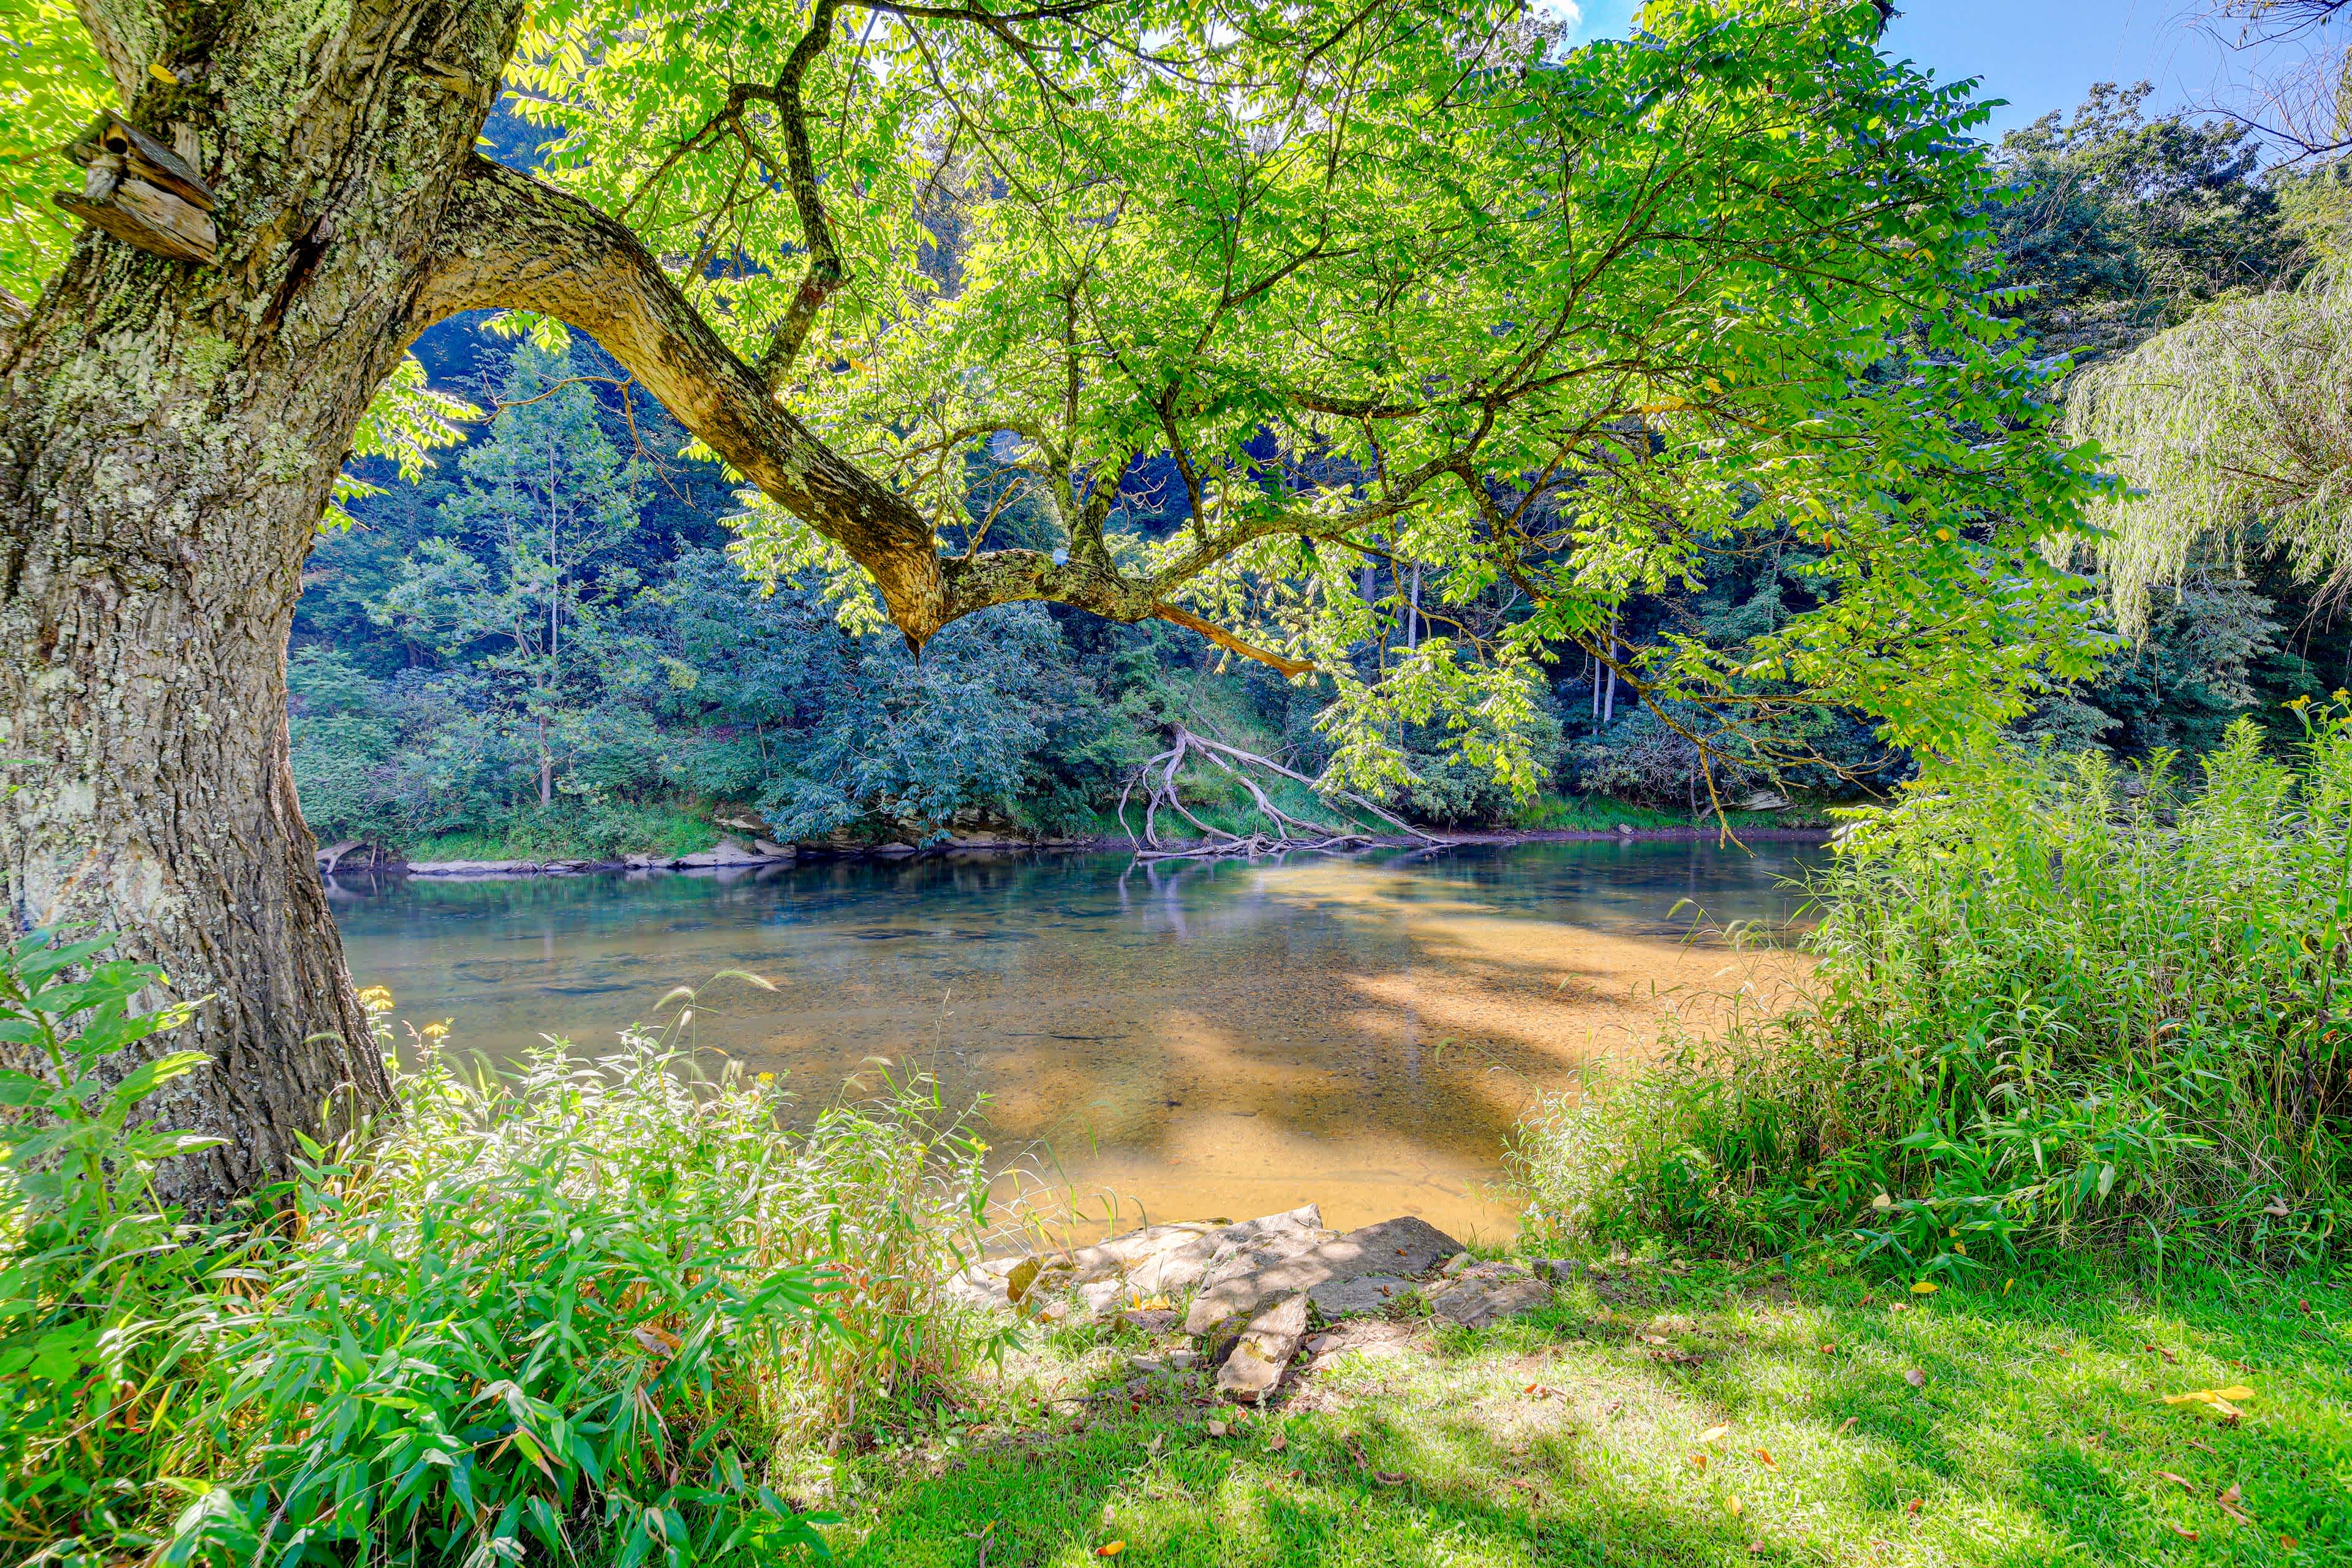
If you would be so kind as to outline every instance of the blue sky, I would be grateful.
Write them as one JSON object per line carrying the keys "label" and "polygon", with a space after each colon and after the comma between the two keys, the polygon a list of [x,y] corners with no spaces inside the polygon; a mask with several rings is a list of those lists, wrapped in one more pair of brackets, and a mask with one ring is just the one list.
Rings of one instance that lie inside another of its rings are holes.
{"label": "blue sky", "polygon": [[[2095,80],[2153,81],[2159,107],[2191,106],[2226,96],[2247,62],[2195,25],[2196,0],[1896,0],[1902,12],[1889,30],[1886,47],[1933,70],[1939,80],[1980,76],[1983,96],[2009,99],[1988,130],[1994,135],[2054,110],[2070,110]],[[1579,10],[1580,37],[1623,35],[1639,0],[1556,0],[1554,10]]]}

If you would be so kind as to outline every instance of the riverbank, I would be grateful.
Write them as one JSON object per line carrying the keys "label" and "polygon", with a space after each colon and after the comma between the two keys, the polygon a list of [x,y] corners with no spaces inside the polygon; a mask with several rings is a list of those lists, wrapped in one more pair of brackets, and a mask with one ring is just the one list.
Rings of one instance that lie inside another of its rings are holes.
{"label": "riverbank", "polygon": [[[619,870],[635,872],[745,870],[787,866],[809,860],[899,859],[961,853],[1049,852],[1119,853],[1133,847],[1129,840],[1118,835],[1036,839],[985,833],[948,838],[923,847],[907,843],[781,845],[763,839],[722,838],[709,849],[681,854],[645,851],[611,858],[540,857],[470,859],[377,858],[360,844],[321,847],[318,857],[322,872],[368,872],[418,877],[511,877]],[[1724,837],[1726,826],[1712,823],[1701,825],[1464,830],[1434,834],[1429,840],[1391,834],[1355,841],[1350,850],[1578,842],[1633,841],[1702,842]],[[1727,833],[1740,842],[1821,843],[1831,836],[1828,827],[1740,822],[1735,813]]]}

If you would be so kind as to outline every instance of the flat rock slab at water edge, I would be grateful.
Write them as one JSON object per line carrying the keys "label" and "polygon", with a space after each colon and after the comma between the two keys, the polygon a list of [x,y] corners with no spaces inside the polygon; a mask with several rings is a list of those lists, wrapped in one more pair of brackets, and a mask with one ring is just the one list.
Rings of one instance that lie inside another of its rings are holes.
{"label": "flat rock slab at water edge", "polygon": [[1306,1293],[1332,1282],[1379,1274],[1401,1277],[1424,1273],[1463,1250],[1459,1243],[1418,1217],[1405,1216],[1375,1224],[1307,1247],[1284,1247],[1282,1256],[1265,1256],[1272,1248],[1237,1249],[1233,1259],[1206,1272],[1186,1319],[1185,1332],[1197,1337],[1216,1331],[1222,1325],[1248,1319],[1279,1299]]}
{"label": "flat rock slab at water edge", "polygon": [[1319,1207],[1313,1205],[1235,1224],[1216,1220],[1155,1225],[1090,1246],[1061,1252],[991,1259],[965,1268],[948,1283],[950,1295],[977,1306],[1042,1312],[1051,1306],[1066,1308],[1073,1294],[1089,1315],[1102,1316],[1193,1287],[1213,1263],[1243,1255],[1247,1249],[1287,1246],[1303,1251],[1334,1235],[1321,1227]]}
{"label": "flat rock slab at water edge", "polygon": [[1533,1310],[1550,1302],[1553,1288],[1516,1263],[1492,1261],[1472,1264],[1452,1277],[1427,1287],[1423,1294],[1433,1312],[1464,1326],[1475,1328]]}
{"label": "flat rock slab at water edge", "polygon": [[1254,1316],[1218,1373],[1218,1389],[1233,1398],[1260,1401],[1276,1389],[1306,1333],[1307,1323],[1307,1299],[1302,1294],[1289,1297]]}

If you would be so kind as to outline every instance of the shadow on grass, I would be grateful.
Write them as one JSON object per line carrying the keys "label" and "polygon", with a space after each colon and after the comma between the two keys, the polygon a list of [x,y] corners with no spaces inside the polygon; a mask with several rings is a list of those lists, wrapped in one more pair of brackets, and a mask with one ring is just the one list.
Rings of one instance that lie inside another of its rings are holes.
{"label": "shadow on grass", "polygon": [[[1265,1414],[1225,1415],[1231,1435],[1209,1436],[1211,1411],[1171,1400],[985,1441],[936,1474],[868,1472],[871,1501],[852,1508],[840,1555],[853,1564],[974,1564],[985,1532],[989,1563],[1076,1566],[1117,1542],[1120,1564],[1959,1563],[2339,1563],[2352,1562],[2352,1294],[2339,1279],[2255,1283],[2198,1274],[2165,1289],[2081,1271],[2021,1277],[2006,1298],[1996,1289],[1891,1301],[1851,1276],[1775,1280],[1659,1274],[1570,1290],[1539,1318],[1486,1331],[1445,1331],[1407,1356],[1343,1363]],[[2166,1405],[2163,1394],[2236,1384],[2256,1390],[2234,1425],[2200,1404]]]}

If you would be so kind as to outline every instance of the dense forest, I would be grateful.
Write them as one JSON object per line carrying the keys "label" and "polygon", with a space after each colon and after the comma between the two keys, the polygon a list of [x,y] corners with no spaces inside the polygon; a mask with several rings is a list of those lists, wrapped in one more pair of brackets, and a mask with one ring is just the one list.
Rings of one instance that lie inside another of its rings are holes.
{"label": "dense forest", "polygon": [[[731,545],[747,504],[654,401],[590,341],[499,336],[473,316],[436,327],[419,349],[436,386],[473,405],[463,445],[401,479],[382,458],[356,466],[368,489],[311,557],[290,656],[295,767],[306,815],[323,840],[494,852],[599,855],[702,847],[714,818],[761,819],[783,841],[919,845],[972,831],[1041,837],[1100,833],[1121,787],[1174,723],[1221,731],[1319,773],[1332,747],[1314,721],[1328,696],[1161,622],[1123,627],[1059,605],[1003,605],[950,627],[919,656],[843,605],[844,587],[817,574],[751,571]],[[2099,84],[2072,115],[2053,114],[2003,139],[1993,266],[2019,330],[2043,355],[2097,364],[2226,295],[2288,289],[2331,253],[2340,236],[2340,178],[2266,173],[2260,141],[2240,126],[2144,112],[2149,89]],[[2285,736],[2285,703],[2352,683],[2352,627],[2283,557],[2258,550],[2208,553],[2169,584],[2129,637],[2107,626],[2098,677],[2053,688],[2015,728],[2025,737],[2129,759],[2210,750],[2241,713]],[[1913,771],[1859,713],[1822,710],[1765,736],[1723,733],[1709,754],[1590,658],[1548,666],[1534,748],[1538,796],[1594,796],[1685,815],[1764,789],[1814,802],[1878,795]],[[1701,589],[1634,594],[1612,630],[1629,658],[1671,637],[1730,647],[1819,599],[1812,550],[1786,532],[1709,561]],[[1432,734],[1404,736],[1412,777],[1387,803],[1423,825],[1474,827],[1579,819],[1560,803],[1528,798]],[[1052,548],[1058,537],[1008,462],[972,477],[969,521],[994,542]],[[1393,554],[1362,562],[1360,587],[1405,647],[1464,609],[1421,604],[1422,566]],[[1164,540],[1185,520],[1183,476],[1166,455],[1137,461],[1123,479],[1115,523]],[[505,157],[528,160],[530,128],[503,114],[490,127]],[[1473,609],[1507,619],[1510,595],[1496,591]],[[953,279],[952,228],[933,268]],[[1391,650],[1367,645],[1354,655],[1368,668]]]}

